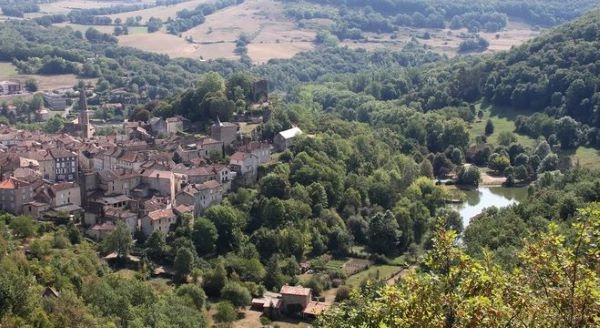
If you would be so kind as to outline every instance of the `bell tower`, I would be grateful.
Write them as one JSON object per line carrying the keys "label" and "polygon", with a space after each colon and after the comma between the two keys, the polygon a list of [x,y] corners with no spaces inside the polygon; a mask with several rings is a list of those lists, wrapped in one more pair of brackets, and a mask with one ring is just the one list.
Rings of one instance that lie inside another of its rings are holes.
{"label": "bell tower", "polygon": [[78,118],[78,122],[80,129],[82,133],[82,138],[87,139],[91,137],[93,133],[93,129],[89,121],[89,111],[87,105],[87,100],[86,95],[85,88],[80,89],[79,105]]}

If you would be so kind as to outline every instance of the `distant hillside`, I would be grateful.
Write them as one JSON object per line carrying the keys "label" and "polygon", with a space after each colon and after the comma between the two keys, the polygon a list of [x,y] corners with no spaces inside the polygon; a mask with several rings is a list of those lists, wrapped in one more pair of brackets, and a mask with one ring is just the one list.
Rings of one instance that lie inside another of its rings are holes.
{"label": "distant hillside", "polygon": [[[416,103],[424,110],[433,110],[462,103],[483,100],[497,106],[508,106],[524,113],[539,112],[544,114],[534,116],[535,122],[524,119],[517,123],[517,128],[535,137],[542,135],[549,137],[557,131],[552,127],[543,128],[542,125],[553,125],[547,121],[552,117],[557,118],[569,115],[583,125],[579,126],[577,139],[573,145],[582,144],[599,145],[598,128],[600,124],[600,59],[600,10],[595,10],[579,19],[547,32],[535,39],[511,50],[491,57],[468,57],[455,60],[451,63],[413,72],[411,88],[399,97],[406,103]],[[398,76],[389,76],[390,81]]]}
{"label": "distant hillside", "polygon": [[[318,0],[298,1],[288,0],[287,14],[298,20],[316,18],[326,18],[335,21],[330,30],[341,39],[359,39],[363,38],[362,32],[389,33],[394,32],[400,27],[467,29],[471,32],[496,32],[502,30],[507,24],[507,20],[520,20],[532,26],[550,27],[579,17],[598,4],[596,0],[514,0],[510,1],[490,0],[332,0]],[[307,1],[316,5],[331,5],[331,7],[319,8],[307,4]]]}

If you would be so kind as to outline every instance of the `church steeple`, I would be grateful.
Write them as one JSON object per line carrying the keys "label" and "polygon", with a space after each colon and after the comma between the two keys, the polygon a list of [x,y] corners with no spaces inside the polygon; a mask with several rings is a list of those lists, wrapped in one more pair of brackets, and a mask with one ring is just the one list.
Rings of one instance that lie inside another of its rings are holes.
{"label": "church steeple", "polygon": [[78,108],[79,106],[78,117],[78,123],[84,139],[88,139],[93,135],[92,128],[89,121],[89,111],[87,105],[87,101],[85,87],[81,87],[79,93],[79,101]]}

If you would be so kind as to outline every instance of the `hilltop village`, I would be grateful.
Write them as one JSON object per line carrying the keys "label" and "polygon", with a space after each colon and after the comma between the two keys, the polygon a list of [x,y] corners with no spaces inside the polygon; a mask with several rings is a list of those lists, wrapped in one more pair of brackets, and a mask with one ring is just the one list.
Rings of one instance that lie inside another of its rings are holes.
{"label": "hilltop village", "polygon": [[272,150],[284,151],[302,131],[298,127],[283,131],[276,136],[273,143],[268,143],[251,136],[242,137],[238,123],[216,121],[206,136],[187,133],[190,121],[180,116],[165,118],[154,117],[147,121],[125,121],[122,125],[122,133],[110,136],[95,136],[84,91],[80,92],[77,120],[66,124],[60,133],[29,132],[5,126],[0,127],[0,162],[2,177],[0,185],[0,209],[17,215],[24,214],[42,220],[68,220],[81,225],[88,237],[98,240],[113,232],[118,221],[125,222],[132,235],[140,233],[147,237],[157,230],[166,233],[177,218],[187,215],[198,217],[209,207],[220,203],[225,195],[235,186],[250,186],[258,180],[259,166],[270,162]]}

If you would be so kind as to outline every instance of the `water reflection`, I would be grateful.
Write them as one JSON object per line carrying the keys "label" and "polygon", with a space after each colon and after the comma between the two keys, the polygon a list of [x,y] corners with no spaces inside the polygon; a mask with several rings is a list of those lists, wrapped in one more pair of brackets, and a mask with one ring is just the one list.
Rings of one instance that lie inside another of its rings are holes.
{"label": "water reflection", "polygon": [[492,206],[501,207],[505,207],[523,200],[527,197],[527,188],[488,187],[482,186],[475,190],[465,190],[466,202],[459,204],[453,204],[449,206],[459,212],[463,220],[463,226],[466,227],[469,223],[471,218],[481,213],[484,209]]}

